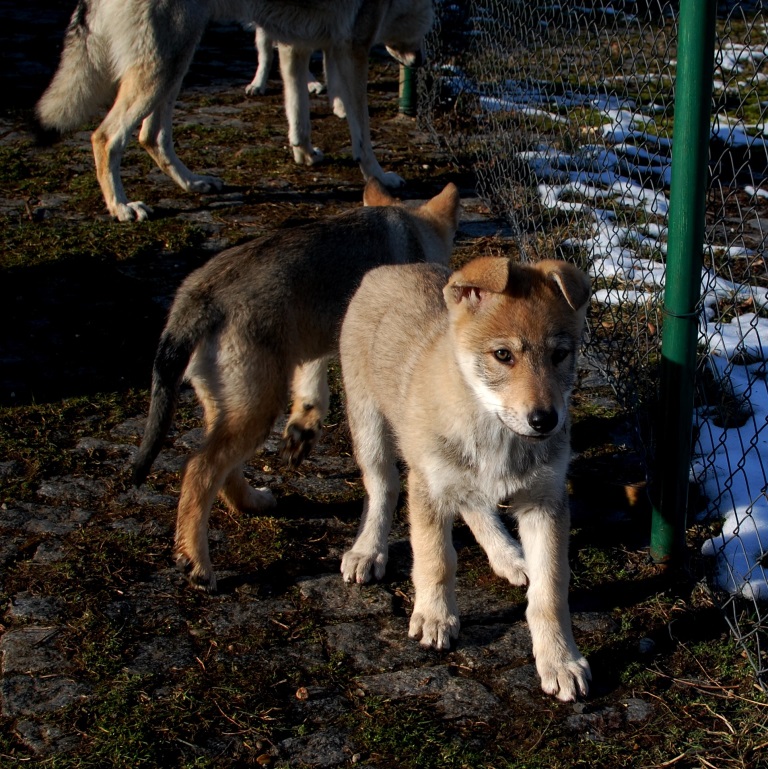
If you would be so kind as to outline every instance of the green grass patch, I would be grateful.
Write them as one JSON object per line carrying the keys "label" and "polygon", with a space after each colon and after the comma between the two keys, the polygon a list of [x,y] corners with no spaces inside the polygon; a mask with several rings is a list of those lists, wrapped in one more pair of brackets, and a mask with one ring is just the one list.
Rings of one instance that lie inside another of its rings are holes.
{"label": "green grass patch", "polygon": [[57,219],[43,223],[29,221],[7,222],[5,229],[5,247],[0,255],[0,270],[36,266],[75,259],[80,260],[138,260],[154,256],[160,251],[184,252],[197,250],[205,238],[203,232],[196,224],[175,220],[161,220],[145,222],[137,226],[128,226],[120,223],[102,220],[92,221],[70,221],[63,223]]}
{"label": "green grass patch", "polygon": [[245,677],[235,664],[226,666],[217,665],[212,673],[201,670],[192,671],[160,689],[152,676],[120,676],[98,692],[94,706],[70,712],[82,733],[85,750],[54,759],[51,765],[61,769],[87,769],[107,766],[128,769],[135,767],[197,767],[209,769],[234,765],[257,766],[256,757],[263,754],[279,714],[271,694],[273,681],[266,677],[257,681],[264,688],[258,689],[253,676]]}
{"label": "green grass patch", "polygon": [[142,408],[147,394],[137,391],[129,391],[124,393],[105,393],[90,397],[73,398],[58,402],[15,407],[0,407],[0,455],[6,461],[15,463],[20,468],[4,481],[0,493],[0,504],[14,500],[31,500],[41,478],[74,472],[79,466],[88,462],[87,457],[77,456],[70,451],[82,435],[106,437],[110,429]]}
{"label": "green grass patch", "polygon": [[[494,763],[498,756],[489,757],[485,752],[472,748],[456,735],[452,735],[445,725],[436,719],[433,712],[424,708],[389,702],[381,698],[367,698],[351,723],[355,740],[376,766],[383,766],[385,762],[395,757],[398,766],[404,769],[479,769],[490,765],[489,760]],[[511,766],[506,761],[500,766]]]}

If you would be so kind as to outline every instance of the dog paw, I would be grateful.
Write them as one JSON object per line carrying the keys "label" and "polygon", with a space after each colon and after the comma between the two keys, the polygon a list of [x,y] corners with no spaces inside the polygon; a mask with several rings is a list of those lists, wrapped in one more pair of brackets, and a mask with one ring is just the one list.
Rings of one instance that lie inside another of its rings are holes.
{"label": "dog paw", "polygon": [[261,83],[251,82],[245,89],[246,95],[251,96],[259,96],[265,94],[267,89],[267,82]]}
{"label": "dog paw", "polygon": [[120,203],[115,205],[113,210],[110,211],[111,215],[120,222],[124,222],[143,221],[148,219],[152,212],[152,208],[141,201],[134,201],[136,202]]}
{"label": "dog paw", "polygon": [[304,428],[297,424],[289,424],[286,427],[282,438],[280,444],[279,452],[282,460],[294,467],[298,466],[304,458],[308,456],[318,439],[318,431],[313,428]]}
{"label": "dog paw", "polygon": [[414,611],[411,618],[409,628],[409,637],[418,640],[421,645],[438,649],[449,649],[452,639],[457,639],[460,626],[459,617],[454,614],[427,616],[422,612]]}
{"label": "dog paw", "polygon": [[559,700],[567,702],[576,700],[578,696],[587,696],[591,679],[591,672],[589,664],[583,656],[578,656],[555,663],[536,661],[537,667],[541,680],[542,689],[545,693],[556,696]]}
{"label": "dog paw", "polygon": [[528,574],[524,555],[521,547],[517,542],[510,538],[500,541],[495,538],[484,543],[490,566],[495,574],[509,581],[512,585],[521,586],[528,584]]}
{"label": "dog paw", "polygon": [[335,116],[341,119],[346,119],[346,109],[342,101],[338,96],[333,99],[332,106],[333,112]]}
{"label": "dog paw", "polygon": [[509,581],[511,585],[520,586],[525,586],[529,582],[526,564],[521,554],[513,553],[509,553],[506,558],[492,564],[493,571],[499,576]]}
{"label": "dog paw", "polygon": [[387,552],[364,552],[351,549],[342,556],[341,570],[344,580],[349,583],[355,582],[359,584],[369,583],[372,579],[380,580],[384,576],[388,557]]}
{"label": "dog paw", "polygon": [[191,192],[206,193],[222,190],[224,184],[223,180],[215,176],[195,175],[188,181],[187,190]]}
{"label": "dog paw", "polygon": [[210,567],[206,568],[200,565],[195,565],[191,559],[184,553],[177,552],[175,556],[175,561],[177,569],[182,573],[192,587],[203,592],[210,594],[216,593],[217,588],[215,575]]}
{"label": "dog paw", "polygon": [[308,150],[301,146],[293,146],[293,154],[295,163],[300,165],[313,166],[323,161],[324,155],[320,149],[315,147]]}
{"label": "dog paw", "polygon": [[383,184],[388,188],[393,189],[397,189],[405,185],[405,180],[397,174],[393,172],[384,172],[379,180]]}
{"label": "dog paw", "polygon": [[324,93],[327,87],[321,82],[315,79],[308,81],[308,90],[310,94],[316,95],[320,95]]}

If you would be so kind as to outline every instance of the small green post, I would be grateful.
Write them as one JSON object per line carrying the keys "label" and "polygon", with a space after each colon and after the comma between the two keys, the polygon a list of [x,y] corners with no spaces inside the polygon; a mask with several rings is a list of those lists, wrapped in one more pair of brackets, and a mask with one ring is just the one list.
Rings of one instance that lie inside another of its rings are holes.
{"label": "small green post", "polygon": [[399,76],[399,112],[407,116],[415,116],[417,112],[417,105],[414,68],[403,65],[400,65]]}
{"label": "small green post", "polygon": [[656,563],[678,563],[684,553],[691,453],[694,383],[698,326],[697,306],[700,298],[709,148],[717,0],[680,0],[678,29],[678,62],[675,95],[668,248],[662,331],[660,408],[656,432],[656,452],[650,554]]}

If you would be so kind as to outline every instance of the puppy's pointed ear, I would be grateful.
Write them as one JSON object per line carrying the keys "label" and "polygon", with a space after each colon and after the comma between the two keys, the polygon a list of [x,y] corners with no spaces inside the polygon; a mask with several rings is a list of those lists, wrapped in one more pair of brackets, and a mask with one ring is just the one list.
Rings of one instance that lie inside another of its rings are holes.
{"label": "puppy's pointed ear", "polygon": [[472,310],[478,309],[489,295],[503,293],[508,285],[510,272],[510,264],[508,259],[491,257],[480,257],[470,262],[458,271],[453,273],[443,291],[445,300],[449,307],[466,302],[466,306]]}
{"label": "puppy's pointed ear", "polygon": [[369,207],[399,205],[400,201],[390,195],[382,183],[374,178],[368,180],[363,192],[363,205]]}
{"label": "puppy's pointed ear", "polygon": [[458,227],[460,212],[460,197],[458,188],[452,183],[448,183],[442,191],[437,195],[424,204],[423,208],[438,218],[451,223],[454,230]]}
{"label": "puppy's pointed ear", "polygon": [[589,277],[584,272],[568,262],[556,260],[544,260],[536,265],[554,284],[574,311],[581,309],[589,300],[591,285]]}

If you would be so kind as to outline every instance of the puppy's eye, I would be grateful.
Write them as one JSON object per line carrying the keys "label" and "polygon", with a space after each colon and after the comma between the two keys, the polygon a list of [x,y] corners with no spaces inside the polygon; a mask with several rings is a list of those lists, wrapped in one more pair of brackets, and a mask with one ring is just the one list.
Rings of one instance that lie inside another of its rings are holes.
{"label": "puppy's eye", "polygon": [[552,362],[557,365],[565,360],[570,354],[570,350],[566,349],[556,349],[552,354]]}
{"label": "puppy's eye", "polygon": [[501,348],[494,351],[493,355],[500,362],[509,364],[514,363],[514,358],[510,350],[503,348]]}

